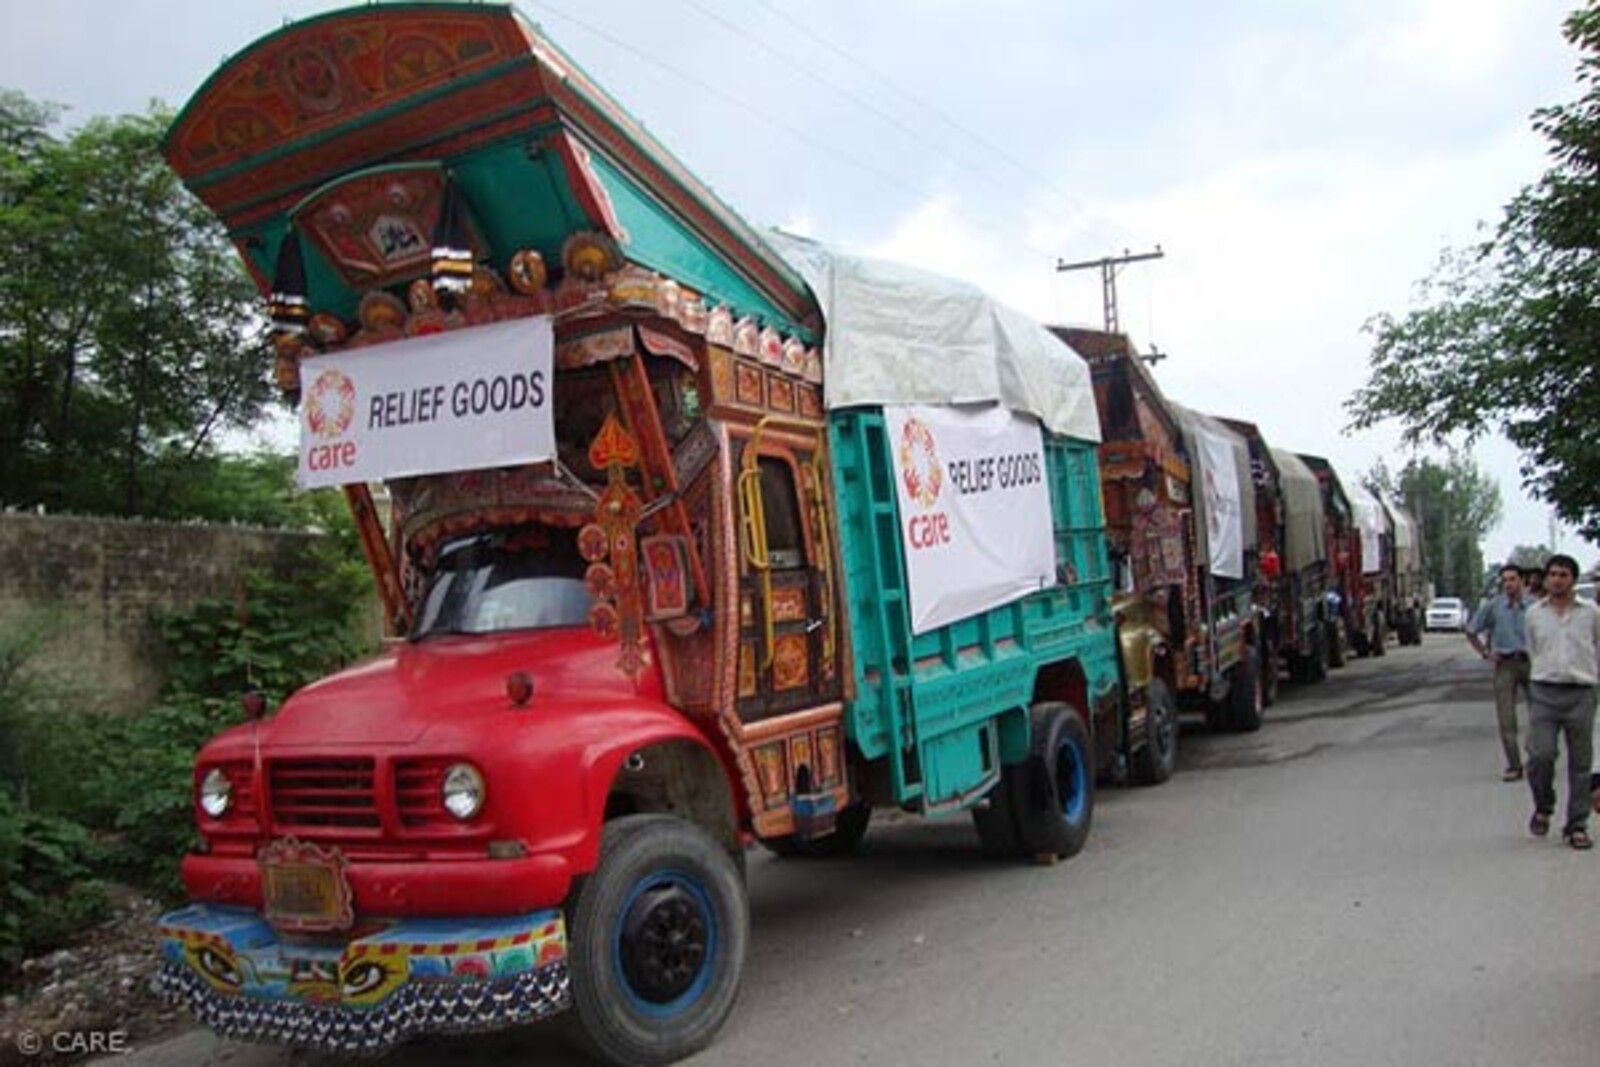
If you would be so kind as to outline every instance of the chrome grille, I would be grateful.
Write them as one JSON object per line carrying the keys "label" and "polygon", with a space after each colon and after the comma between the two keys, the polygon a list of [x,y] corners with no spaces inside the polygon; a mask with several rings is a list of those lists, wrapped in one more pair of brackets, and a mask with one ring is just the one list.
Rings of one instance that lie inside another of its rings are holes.
{"label": "chrome grille", "polygon": [[269,794],[274,825],[281,829],[363,828],[379,829],[381,822],[377,804],[374,761],[370,758],[343,759],[335,758],[273,760],[268,767]]}

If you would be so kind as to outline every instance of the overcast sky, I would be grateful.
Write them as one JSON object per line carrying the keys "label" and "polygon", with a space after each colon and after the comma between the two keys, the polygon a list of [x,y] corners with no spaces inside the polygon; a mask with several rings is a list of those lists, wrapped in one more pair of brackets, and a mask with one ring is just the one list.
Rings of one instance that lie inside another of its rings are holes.
{"label": "overcast sky", "polygon": [[[1368,346],[1361,324],[1378,311],[1402,312],[1445,246],[1468,244],[1511,196],[1545,169],[1543,145],[1528,125],[1532,109],[1575,97],[1574,56],[1559,32],[1572,0],[1034,0],[592,0],[518,5],[738,211],[755,223],[781,225],[861,254],[882,255],[967,279],[1044,321],[1101,324],[1099,273],[1059,274],[1054,263],[1162,246],[1167,258],[1126,268],[1119,286],[1122,325],[1140,346],[1171,353],[1156,372],[1167,393],[1202,411],[1256,421],[1275,446],[1326,455],[1348,474],[1406,462],[1393,429],[1343,436],[1343,400],[1365,380]],[[0,39],[0,84],[70,106],[71,119],[141,110],[152,98],[180,106],[226,55],[292,19],[345,5],[307,0],[83,0],[61,4],[0,0],[7,32]],[[1548,511],[1520,489],[1514,449],[1490,442],[1475,454],[1503,491],[1506,519],[1484,544],[1489,559],[1549,537]],[[1590,563],[1595,550],[1562,531],[1559,545]]]}

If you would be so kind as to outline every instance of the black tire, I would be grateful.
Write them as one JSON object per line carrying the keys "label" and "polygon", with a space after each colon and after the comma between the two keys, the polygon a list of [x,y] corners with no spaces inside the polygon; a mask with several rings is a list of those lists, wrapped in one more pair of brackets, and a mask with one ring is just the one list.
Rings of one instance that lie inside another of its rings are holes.
{"label": "black tire", "polygon": [[1373,653],[1368,633],[1364,629],[1351,634],[1351,646],[1353,654],[1360,658],[1367,658]]}
{"label": "black tire", "polygon": [[1013,802],[1020,845],[1026,855],[1076,856],[1086,842],[1091,828],[1094,799],[1095,762],[1087,730],[1081,717],[1067,703],[1041,703],[1031,709],[1033,732],[1031,750],[1022,775],[1015,776]]}
{"label": "black tire", "polygon": [[1260,668],[1262,707],[1268,708],[1276,704],[1280,693],[1281,683],[1279,673],[1280,655],[1273,647],[1260,656]]}
{"label": "black tire", "polygon": [[1264,718],[1264,707],[1257,650],[1247,645],[1242,651],[1240,659],[1234,670],[1229,692],[1229,726],[1236,731],[1253,732],[1260,729]]}
{"label": "black tire", "polygon": [[1386,656],[1387,626],[1384,619],[1381,615],[1375,622],[1374,633],[1372,640],[1372,655],[1376,658]]}
{"label": "black tire", "polygon": [[1146,785],[1160,784],[1170,779],[1176,768],[1179,730],[1177,705],[1171,693],[1162,679],[1154,678],[1146,690],[1146,743],[1132,756],[1131,769],[1136,782]]}
{"label": "black tire", "polygon": [[1312,641],[1312,648],[1305,662],[1306,673],[1305,677],[1308,682],[1317,683],[1326,679],[1328,671],[1328,635],[1324,626],[1318,625],[1315,629]]}
{"label": "black tire", "polygon": [[1094,795],[1094,761],[1084,721],[1065,703],[1043,703],[1031,708],[1032,735],[1028,759],[1002,768],[1002,780],[991,792],[987,806],[973,809],[975,822],[985,854],[999,857],[1072,856],[1081,850],[1091,830]]}
{"label": "black tire", "polygon": [[823,858],[844,856],[854,851],[864,837],[870,823],[872,810],[869,804],[858,802],[845,807],[838,813],[834,832],[821,837],[805,839],[790,835],[761,840],[761,845],[776,855],[785,858]]}
{"label": "black tire", "polygon": [[676,1061],[708,1046],[725,1021],[738,995],[748,940],[748,903],[735,861],[698,826],[670,815],[628,815],[606,823],[599,862],[582,886],[571,909],[570,955],[574,1014],[579,1040],[594,1057],[614,1065],[657,1065]]}
{"label": "black tire", "polygon": [[1213,700],[1208,697],[1204,705],[1204,719],[1208,732],[1222,732],[1231,728],[1228,720],[1229,712],[1229,704],[1224,700]]}
{"label": "black tire", "polygon": [[1346,664],[1346,654],[1344,644],[1344,629],[1342,625],[1334,623],[1329,628],[1328,663],[1331,668],[1343,668]]}

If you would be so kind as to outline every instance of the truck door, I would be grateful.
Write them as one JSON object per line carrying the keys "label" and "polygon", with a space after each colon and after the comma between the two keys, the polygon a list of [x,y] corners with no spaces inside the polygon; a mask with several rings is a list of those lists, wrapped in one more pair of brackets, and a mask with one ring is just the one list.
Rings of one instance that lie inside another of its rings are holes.
{"label": "truck door", "polygon": [[736,447],[737,511],[739,556],[737,707],[741,721],[751,723],[840,700],[842,692],[827,481],[817,434],[776,434],[759,425],[752,437]]}

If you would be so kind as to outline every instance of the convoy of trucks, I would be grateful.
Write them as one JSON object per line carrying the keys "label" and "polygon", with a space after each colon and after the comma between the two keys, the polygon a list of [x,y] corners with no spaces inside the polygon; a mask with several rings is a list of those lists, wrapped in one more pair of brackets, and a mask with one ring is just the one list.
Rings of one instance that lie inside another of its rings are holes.
{"label": "convoy of trucks", "polygon": [[1258,730],[1281,679],[1322,677],[1341,600],[1366,621],[1345,628],[1356,648],[1381,655],[1386,633],[1420,633],[1415,526],[1386,504],[1371,549],[1329,517],[1332,476],[1268,445],[1254,425],[1193,413],[1165,397],[1125,336],[1037,325],[969,287],[747,226],[513,7],[403,3],[344,10],[284,27],[229,59],[177,117],[164,147],[176,172],[224,224],[269,303],[277,383],[301,411],[301,483],[340,488],[353,510],[391,635],[381,655],[262,707],[203,748],[194,775],[199,846],[182,863],[189,904],[161,920],[163,991],[222,1034],[348,1054],[373,1054],[419,1033],[492,1029],[567,1012],[589,1052],[610,1064],[668,1063],[710,1043],[735,1003],[750,931],[742,874],[750,845],[797,858],[848,853],[883,807],[930,817],[969,812],[984,853],[1044,860],[1077,854],[1089,835],[1098,782],[1164,782],[1175,770],[1181,711],[1221,729]]}

